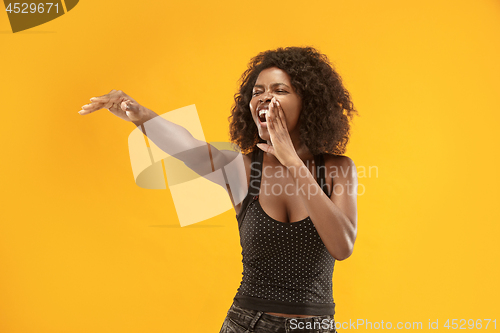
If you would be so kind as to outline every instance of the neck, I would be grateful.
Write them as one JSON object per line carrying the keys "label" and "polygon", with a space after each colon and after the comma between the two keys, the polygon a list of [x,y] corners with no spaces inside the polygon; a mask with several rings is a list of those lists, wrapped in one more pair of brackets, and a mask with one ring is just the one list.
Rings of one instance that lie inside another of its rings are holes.
{"label": "neck", "polygon": [[[293,146],[298,156],[302,161],[306,161],[311,159],[314,157],[313,156],[306,145],[302,142],[298,136],[293,136],[292,138],[291,136]],[[267,140],[267,144],[271,146],[272,146],[271,140]]]}

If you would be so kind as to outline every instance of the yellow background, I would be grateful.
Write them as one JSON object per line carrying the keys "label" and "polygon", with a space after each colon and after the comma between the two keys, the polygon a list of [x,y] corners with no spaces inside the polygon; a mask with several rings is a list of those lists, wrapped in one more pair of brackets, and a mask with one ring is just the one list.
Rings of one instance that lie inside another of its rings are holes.
{"label": "yellow background", "polygon": [[180,228],[169,190],[144,190],[134,184],[126,140],[134,127],[104,110],[83,117],[77,113],[90,97],[121,89],[152,110],[162,113],[196,103],[207,141],[227,141],[229,111],[238,81],[250,58],[263,50],[292,45],[312,45],[328,55],[340,73],[361,116],[354,119],[351,142],[346,153],[359,167],[377,166],[379,174],[359,179],[366,192],[358,198],[359,233],[354,253],[348,260],[337,263],[334,275],[334,295],[337,305],[336,320],[340,322],[361,318],[376,322],[421,321],[426,329],[429,318],[442,326],[447,318],[499,319],[499,154],[500,3],[496,0],[443,1],[258,1],[104,1],[86,0],[60,18],[24,32],[12,34],[5,12],[0,13],[1,189],[0,232],[0,333],[60,332],[218,332],[241,279],[241,252],[234,210],[197,224]]}

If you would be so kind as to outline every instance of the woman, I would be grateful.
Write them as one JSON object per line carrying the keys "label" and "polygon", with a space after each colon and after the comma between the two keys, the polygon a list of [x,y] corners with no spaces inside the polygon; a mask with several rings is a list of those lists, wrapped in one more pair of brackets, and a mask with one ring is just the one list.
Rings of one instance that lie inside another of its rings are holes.
{"label": "woman", "polygon": [[[349,122],[356,112],[347,91],[326,57],[312,48],[289,47],[261,53],[253,59],[243,75],[230,118],[230,139],[242,150],[245,168],[240,170],[248,183],[248,192],[243,202],[233,202],[237,217],[243,256],[243,278],[222,326],[220,332],[335,332],[333,318],[332,275],[335,260],[343,260],[351,255],[357,232],[357,210],[356,203],[357,181],[355,165],[350,158],[342,155],[349,140]],[[105,107],[121,118],[133,122],[138,126],[155,119],[159,122],[145,133],[157,144],[170,143],[159,148],[171,153],[175,151],[194,151],[205,144],[194,138],[181,127],[163,119],[122,92],[113,90],[109,94],[95,98],[79,112],[84,115]],[[212,160],[209,164],[194,153],[176,155],[201,175],[205,175],[226,165],[235,158],[234,152],[220,151],[210,146]]]}

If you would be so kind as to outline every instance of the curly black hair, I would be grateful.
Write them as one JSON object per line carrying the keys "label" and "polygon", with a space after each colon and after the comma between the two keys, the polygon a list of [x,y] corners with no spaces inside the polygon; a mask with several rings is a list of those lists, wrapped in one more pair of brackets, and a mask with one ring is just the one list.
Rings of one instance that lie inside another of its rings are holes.
{"label": "curly black hair", "polygon": [[258,76],[262,70],[272,67],[276,67],[284,71],[290,76],[292,86],[302,99],[302,109],[299,117],[300,131],[300,137],[303,142],[314,155],[322,153],[343,154],[349,139],[350,126],[349,122],[357,112],[354,108],[350,95],[344,87],[340,76],[334,69],[327,57],[311,47],[287,47],[263,52],[251,59],[247,70],[241,75],[239,91],[234,95],[235,103],[232,108],[230,118],[230,139],[232,143],[237,145],[244,154],[253,151],[257,142],[263,142],[258,135],[258,129],[252,118],[249,103],[252,97],[252,91]]}

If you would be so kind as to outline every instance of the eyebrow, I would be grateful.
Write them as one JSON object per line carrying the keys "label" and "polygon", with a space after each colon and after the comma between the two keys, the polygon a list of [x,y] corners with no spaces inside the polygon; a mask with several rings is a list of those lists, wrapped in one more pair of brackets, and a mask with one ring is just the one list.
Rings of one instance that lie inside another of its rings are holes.
{"label": "eyebrow", "polygon": [[[283,85],[290,89],[292,89],[289,86],[284,83],[274,83],[270,86],[273,88],[280,85]],[[264,86],[262,85],[254,85],[253,89],[254,88],[264,88]]]}

